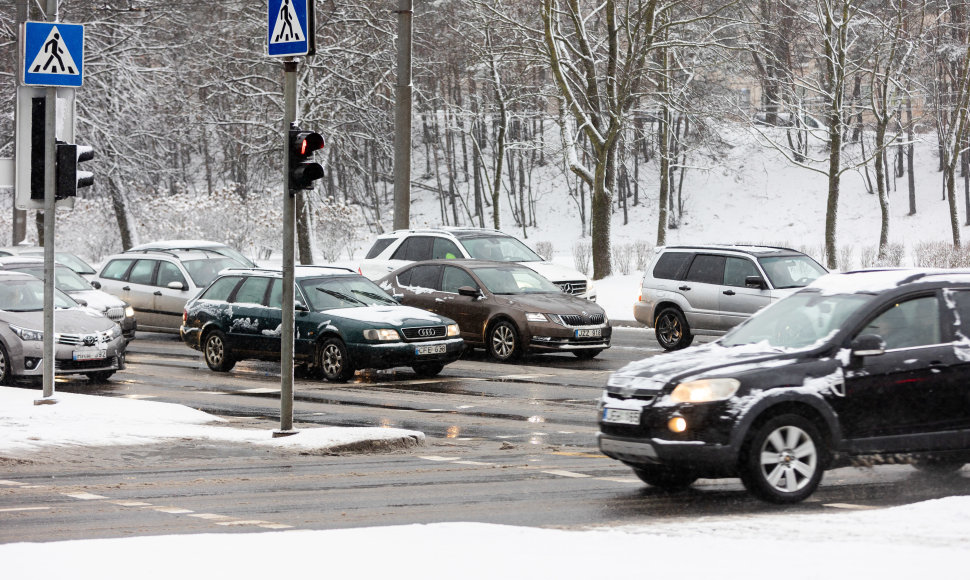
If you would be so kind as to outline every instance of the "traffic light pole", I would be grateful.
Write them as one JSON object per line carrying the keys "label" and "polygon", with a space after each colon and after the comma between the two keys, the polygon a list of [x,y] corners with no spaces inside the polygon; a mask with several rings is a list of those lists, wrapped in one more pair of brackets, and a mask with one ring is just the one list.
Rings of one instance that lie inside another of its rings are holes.
{"label": "traffic light pole", "polygon": [[[45,163],[44,176],[44,306],[43,349],[42,379],[43,398],[40,402],[57,402],[53,399],[54,389],[54,362],[55,358],[54,323],[54,258],[56,182],[55,153],[55,140],[57,97],[57,89],[49,86],[46,90],[44,154]],[[57,22],[57,0],[46,0],[46,16],[48,22]]]}
{"label": "traffic light pole", "polygon": [[295,219],[296,195],[300,190],[291,190],[289,171],[291,151],[289,137],[291,125],[295,121],[297,102],[297,62],[290,57],[283,60],[284,83],[284,116],[282,130],[284,147],[283,172],[284,193],[283,198],[283,264],[282,279],[281,380],[280,429],[274,432],[274,437],[290,435],[294,434],[293,425],[293,407],[295,311],[294,269],[295,259]]}

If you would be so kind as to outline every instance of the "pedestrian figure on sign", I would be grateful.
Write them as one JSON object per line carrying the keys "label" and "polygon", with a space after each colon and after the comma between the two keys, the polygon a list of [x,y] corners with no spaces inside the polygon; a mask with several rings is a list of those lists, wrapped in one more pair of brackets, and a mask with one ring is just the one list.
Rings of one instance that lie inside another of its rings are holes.
{"label": "pedestrian figure on sign", "polygon": [[[49,41],[44,46],[44,52],[47,52],[51,55],[47,61],[43,66],[43,70],[48,70],[53,61],[56,59],[60,69],[63,73],[65,66],[60,56],[63,51],[60,47],[59,38],[60,40],[60,34],[55,33]],[[34,72],[38,72],[42,67],[35,67]],[[55,72],[57,69],[55,66]]]}
{"label": "pedestrian figure on sign", "polygon": [[[276,39],[277,43],[282,36],[287,40],[294,36],[292,20],[288,9],[289,5],[289,0],[283,0],[280,11],[280,19],[282,19],[284,24],[280,31],[280,32]],[[288,27],[289,33],[284,36],[284,32]]]}

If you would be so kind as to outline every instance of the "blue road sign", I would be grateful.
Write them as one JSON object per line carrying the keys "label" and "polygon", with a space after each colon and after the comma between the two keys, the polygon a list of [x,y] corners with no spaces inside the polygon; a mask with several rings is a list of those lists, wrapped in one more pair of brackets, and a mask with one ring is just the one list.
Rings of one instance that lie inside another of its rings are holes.
{"label": "blue road sign", "polygon": [[268,21],[267,52],[269,56],[294,56],[312,54],[314,45],[313,40],[312,19],[312,0],[268,0]]}
{"label": "blue road sign", "polygon": [[83,81],[83,60],[84,26],[57,22],[25,22],[22,34],[23,42],[23,60],[24,66],[22,80],[25,85],[71,87],[80,87]]}

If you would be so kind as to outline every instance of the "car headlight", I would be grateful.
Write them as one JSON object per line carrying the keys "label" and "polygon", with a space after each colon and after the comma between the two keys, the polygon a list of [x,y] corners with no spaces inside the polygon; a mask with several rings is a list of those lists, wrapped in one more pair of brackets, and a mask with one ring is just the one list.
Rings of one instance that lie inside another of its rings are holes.
{"label": "car headlight", "polygon": [[9,327],[22,341],[43,341],[43,331],[28,329],[10,324]]}
{"label": "car headlight", "polygon": [[398,332],[393,329],[368,329],[363,332],[363,337],[369,340],[390,341],[400,340]]}
{"label": "car headlight", "polygon": [[530,322],[545,322],[548,320],[545,314],[541,313],[526,313],[525,316],[526,320]]}
{"label": "car headlight", "polygon": [[740,386],[740,381],[732,378],[717,378],[715,379],[703,379],[681,383],[677,385],[670,396],[673,401],[681,403],[701,403],[725,400],[733,396]]}
{"label": "car headlight", "polygon": [[125,318],[131,318],[135,316],[135,312],[132,306],[126,306],[124,313]]}
{"label": "car headlight", "polygon": [[459,326],[456,324],[449,324],[447,327],[447,337],[459,336]]}

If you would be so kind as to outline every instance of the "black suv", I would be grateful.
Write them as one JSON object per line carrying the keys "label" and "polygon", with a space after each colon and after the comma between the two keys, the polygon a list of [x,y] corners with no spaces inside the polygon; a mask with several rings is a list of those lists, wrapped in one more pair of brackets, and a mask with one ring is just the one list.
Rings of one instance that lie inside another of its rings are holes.
{"label": "black suv", "polygon": [[[303,372],[339,382],[347,381],[358,368],[384,369],[409,365],[418,375],[433,376],[460,356],[464,343],[454,320],[399,303],[370,281],[348,269],[319,266],[298,266],[294,272],[296,308],[294,350],[295,363]],[[280,270],[260,269],[230,269],[224,271],[200,295],[186,304],[180,334],[186,344],[201,352],[208,367],[217,372],[228,372],[239,359],[280,360],[282,320],[282,274]]]}
{"label": "black suv", "polygon": [[904,458],[918,469],[940,473],[958,471],[970,458],[970,272],[893,270],[826,275],[808,287],[770,305],[716,342],[631,363],[611,375],[600,403],[599,446],[603,453],[632,467],[642,481],[669,490],[689,486],[696,478],[740,477],[747,490],[765,500],[781,503],[802,501],[815,491],[825,470],[861,460],[867,463]]}

